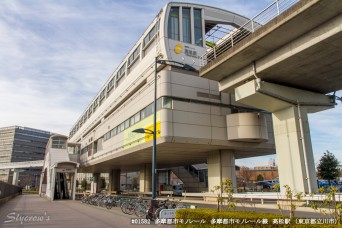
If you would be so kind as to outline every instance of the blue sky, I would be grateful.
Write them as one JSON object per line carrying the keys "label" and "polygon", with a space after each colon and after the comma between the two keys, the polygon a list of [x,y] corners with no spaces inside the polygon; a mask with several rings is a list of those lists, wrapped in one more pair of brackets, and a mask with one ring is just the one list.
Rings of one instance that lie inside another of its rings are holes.
{"label": "blue sky", "polygon": [[[17,125],[41,129],[63,134],[68,134],[70,129],[91,101],[122,59],[132,47],[158,12],[169,1],[153,0],[148,1],[82,0],[0,0],[0,88],[0,127]],[[342,162],[342,128],[340,122],[342,112],[341,103],[335,109],[315,114],[309,115],[314,154],[316,162],[326,150],[330,150]],[[217,0],[205,1],[195,1],[201,4],[216,6],[251,18],[273,1],[267,0]],[[270,156],[250,159],[237,160],[237,164],[250,166],[267,164]]]}

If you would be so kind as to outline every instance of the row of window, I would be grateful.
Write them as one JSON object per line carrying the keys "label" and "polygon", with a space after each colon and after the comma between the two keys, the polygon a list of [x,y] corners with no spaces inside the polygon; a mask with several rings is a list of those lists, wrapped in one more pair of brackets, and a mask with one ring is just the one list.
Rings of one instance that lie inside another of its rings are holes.
{"label": "row of window", "polygon": [[[109,131],[105,134],[104,135],[104,141],[105,141],[113,137],[138,122],[154,113],[153,107],[153,103],[152,103],[146,107],[130,117]],[[162,108],[172,108],[171,105],[171,98],[166,97],[162,97],[157,100],[157,110],[159,110]]]}
{"label": "row of window", "polygon": [[[124,80],[127,69],[137,60],[140,55],[141,50],[140,46],[142,45],[140,43],[138,46],[128,58],[128,65],[126,61],[122,66],[121,66],[115,74],[113,74],[112,78],[108,83],[106,87],[101,91],[99,96],[93,102],[85,113],[80,119],[71,131],[70,133],[70,137],[72,137],[82,126],[86,121],[96,110],[103,102],[109,95],[109,94],[113,89],[118,87],[122,82]],[[158,21],[144,38],[142,43],[143,47],[144,48],[148,46],[155,38],[157,33],[159,30],[159,19]]]}
{"label": "row of window", "polygon": [[[199,46],[203,46],[203,42],[202,21],[202,14],[201,9],[195,9],[184,7],[171,7],[169,15],[168,24],[168,37],[175,40],[180,40],[180,20],[182,21],[182,41],[186,43],[192,43],[191,38],[191,32],[194,31],[194,41],[193,43]],[[194,28],[192,31],[191,20],[191,10],[193,10],[194,24]],[[182,14],[182,18],[180,19],[180,10],[181,8]]]}

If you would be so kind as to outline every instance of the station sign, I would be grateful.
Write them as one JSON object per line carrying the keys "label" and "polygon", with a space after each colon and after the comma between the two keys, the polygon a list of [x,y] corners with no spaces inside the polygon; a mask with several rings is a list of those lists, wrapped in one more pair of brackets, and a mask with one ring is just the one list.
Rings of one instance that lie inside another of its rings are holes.
{"label": "station sign", "polygon": [[160,214],[159,218],[162,219],[174,219],[175,217],[175,213],[176,209],[163,209],[162,211],[161,209],[159,216]]}
{"label": "station sign", "polygon": [[56,172],[63,173],[74,173],[75,172],[75,168],[56,168]]}

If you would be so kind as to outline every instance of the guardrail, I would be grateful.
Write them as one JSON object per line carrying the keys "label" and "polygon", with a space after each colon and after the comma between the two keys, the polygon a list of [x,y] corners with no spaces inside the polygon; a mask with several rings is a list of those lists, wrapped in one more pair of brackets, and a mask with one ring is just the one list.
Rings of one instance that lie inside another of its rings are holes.
{"label": "guardrail", "polygon": [[[275,193],[234,193],[232,196],[233,199],[247,200],[252,201],[256,200],[263,204],[265,200],[288,200],[285,194],[278,193],[274,192]],[[209,198],[217,200],[218,194],[210,192],[203,192],[201,193],[183,193],[182,196],[185,197],[203,197],[204,202],[205,201],[210,201]],[[306,201],[308,205],[309,201],[321,201],[328,200],[329,196],[322,194],[316,194],[312,195],[305,195],[304,194],[300,201]],[[342,195],[341,193],[337,193],[335,197],[336,201],[338,202],[342,202]],[[223,193],[221,197],[226,198],[229,196],[225,193]],[[297,199],[294,195],[292,199],[296,201]]]}
{"label": "guardrail", "polygon": [[275,1],[258,14],[243,25],[241,27],[237,28],[230,32],[222,38],[217,41],[201,58],[201,67],[202,67],[215,59],[223,53],[245,38],[249,35],[253,33],[273,19],[275,18],[287,10],[296,3],[300,0],[275,0]]}

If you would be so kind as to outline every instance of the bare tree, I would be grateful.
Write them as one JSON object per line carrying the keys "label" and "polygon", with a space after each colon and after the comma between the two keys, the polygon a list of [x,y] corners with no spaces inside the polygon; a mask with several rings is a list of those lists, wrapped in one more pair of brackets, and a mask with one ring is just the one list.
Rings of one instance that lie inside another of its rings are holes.
{"label": "bare tree", "polygon": [[249,183],[251,179],[253,174],[249,167],[243,166],[240,169],[239,174],[239,178],[242,180],[244,189],[245,192],[245,188],[247,184],[248,183]]}

